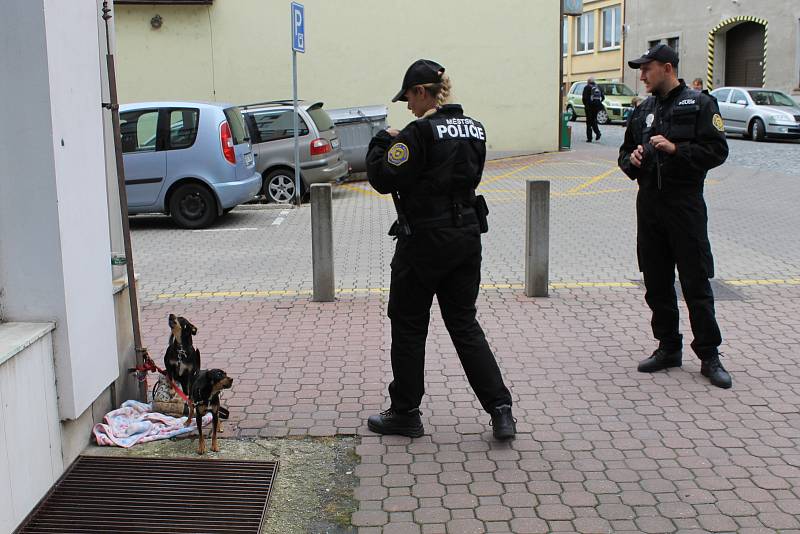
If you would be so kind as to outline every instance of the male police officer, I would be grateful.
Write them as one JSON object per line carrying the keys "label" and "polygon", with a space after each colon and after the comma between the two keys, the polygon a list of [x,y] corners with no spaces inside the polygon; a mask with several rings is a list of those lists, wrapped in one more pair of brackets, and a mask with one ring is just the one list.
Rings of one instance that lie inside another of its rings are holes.
{"label": "male police officer", "polygon": [[495,439],[512,439],[516,430],[511,410],[511,396],[502,379],[500,371],[476,317],[475,304],[479,289],[481,257],[481,232],[487,229],[485,201],[474,194],[482,175],[486,153],[486,134],[482,124],[464,114],[460,105],[449,103],[450,81],[442,66],[430,60],[418,60],[410,66],[393,101],[407,101],[409,109],[419,118],[401,130],[380,131],[371,141],[367,158],[368,179],[379,193],[393,193],[399,217],[389,232],[398,239],[391,267],[391,282],[388,309],[392,332],[391,359],[394,379],[389,386],[390,409],[368,418],[368,428],[374,432],[418,437],[424,434],[419,408],[424,391],[425,347],[433,295],[437,297],[443,318],[469,382],[486,412],[490,414]]}
{"label": "male police officer", "polygon": [[675,75],[679,57],[670,46],[658,45],[640,58],[629,62],[629,67],[641,70],[640,79],[652,94],[632,113],[620,151],[619,166],[630,178],[638,181],[637,214],[637,249],[640,269],[643,273],[646,291],[645,299],[652,312],[652,330],[660,345],[653,355],[639,363],[639,372],[652,372],[682,365],[682,338],[679,332],[679,315],[674,284],[674,272],[677,265],[681,286],[688,308],[694,339],[691,346],[702,362],[700,371],[717,387],[730,388],[732,379],[720,362],[718,348],[721,343],[721,335],[715,318],[714,299],[709,280],[714,275],[713,260],[707,233],[707,213],[703,195],[703,186],[707,171],[722,164],[729,155],[722,122],[715,98],[689,88]]}

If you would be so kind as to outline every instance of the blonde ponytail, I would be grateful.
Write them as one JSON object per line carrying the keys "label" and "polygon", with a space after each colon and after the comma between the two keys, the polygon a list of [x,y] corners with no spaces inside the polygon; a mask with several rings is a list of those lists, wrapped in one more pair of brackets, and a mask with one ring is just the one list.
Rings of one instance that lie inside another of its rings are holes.
{"label": "blonde ponytail", "polygon": [[452,99],[452,82],[448,74],[443,72],[438,83],[431,83],[422,85],[429,94],[436,98],[436,108],[440,107],[446,104],[451,103]]}

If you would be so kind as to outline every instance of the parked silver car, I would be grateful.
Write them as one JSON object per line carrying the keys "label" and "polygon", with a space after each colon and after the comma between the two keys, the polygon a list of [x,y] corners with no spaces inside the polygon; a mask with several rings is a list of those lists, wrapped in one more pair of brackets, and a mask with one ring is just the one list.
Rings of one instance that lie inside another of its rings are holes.
{"label": "parked silver car", "polygon": [[[291,202],[295,198],[293,103],[289,100],[246,105],[241,107],[244,118],[253,146],[257,170],[263,178],[261,192],[269,201],[281,203]],[[301,101],[299,105],[299,132],[301,179],[301,197],[312,183],[332,182],[348,174],[348,164],[343,157],[339,139],[331,119],[323,107],[323,103]]]}
{"label": "parked silver car", "polygon": [[726,133],[741,133],[744,137],[762,141],[767,137],[782,138],[800,138],[800,105],[789,96],[779,91],[770,89],[739,87],[722,87],[710,92],[718,100],[720,112],[725,124]]}
{"label": "parked silver car", "polygon": [[255,197],[261,186],[260,176],[256,171],[251,147],[239,108],[229,104],[180,101],[133,103],[120,106],[121,140],[129,213],[168,213],[179,226],[186,228],[201,228],[211,225],[218,216]]}

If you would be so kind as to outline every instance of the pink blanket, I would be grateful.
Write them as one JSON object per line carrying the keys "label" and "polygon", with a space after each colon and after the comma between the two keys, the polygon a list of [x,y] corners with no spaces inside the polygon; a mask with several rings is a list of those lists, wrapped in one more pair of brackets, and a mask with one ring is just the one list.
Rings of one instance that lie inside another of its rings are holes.
{"label": "pink blanket", "polygon": [[[96,424],[93,428],[94,439],[99,446],[116,446],[127,448],[139,443],[171,438],[185,434],[196,432],[196,422],[193,420],[190,426],[184,426],[187,417],[176,418],[152,411],[151,405],[132,400],[123,403],[121,407],[106,414],[103,423]],[[212,417],[210,412],[203,417],[203,425],[211,425]]]}

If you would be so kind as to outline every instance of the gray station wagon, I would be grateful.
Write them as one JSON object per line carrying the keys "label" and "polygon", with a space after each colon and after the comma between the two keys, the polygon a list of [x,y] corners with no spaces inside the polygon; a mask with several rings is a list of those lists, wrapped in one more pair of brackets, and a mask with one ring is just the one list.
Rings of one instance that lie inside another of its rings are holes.
{"label": "gray station wagon", "polygon": [[726,133],[740,133],[746,138],[751,138],[757,141],[761,141],[768,137],[781,138],[800,138],[800,105],[789,96],[779,91],[759,88],[733,87],[723,87],[714,90],[710,93],[717,98],[721,115],[724,121]]}
{"label": "gray station wagon", "polygon": [[261,175],[256,171],[252,150],[239,108],[228,104],[189,102],[149,102],[120,105],[121,139],[129,213],[168,213],[179,226],[186,228],[201,228],[211,225],[218,217],[240,204],[253,200],[261,187]]}
{"label": "gray station wagon", "polygon": [[[293,101],[282,100],[241,106],[246,126],[252,141],[256,162],[256,168],[262,177],[262,193],[270,202],[287,203],[295,199]],[[323,107],[322,101],[313,103],[301,101],[299,105],[299,137],[300,151],[301,197],[311,184],[331,182],[348,175],[349,165],[345,160],[333,122]]]}

